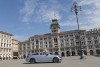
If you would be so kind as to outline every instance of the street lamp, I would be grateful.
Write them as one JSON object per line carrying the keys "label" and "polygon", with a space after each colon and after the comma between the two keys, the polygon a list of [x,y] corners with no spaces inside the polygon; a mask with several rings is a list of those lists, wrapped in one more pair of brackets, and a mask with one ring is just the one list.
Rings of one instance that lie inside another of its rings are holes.
{"label": "street lamp", "polygon": [[80,46],[80,59],[81,59],[85,58],[83,56],[83,52],[81,43],[80,38],[81,40],[80,35],[80,28],[78,20],[78,11],[81,11],[81,6],[78,6],[77,2],[75,1],[73,4],[73,8],[72,6],[71,10],[74,11],[76,16],[78,29],[78,38]]}

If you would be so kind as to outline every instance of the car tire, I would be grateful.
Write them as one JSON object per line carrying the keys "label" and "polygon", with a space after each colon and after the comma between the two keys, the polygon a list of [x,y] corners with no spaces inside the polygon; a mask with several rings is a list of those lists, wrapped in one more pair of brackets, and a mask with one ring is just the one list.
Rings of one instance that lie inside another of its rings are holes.
{"label": "car tire", "polygon": [[53,62],[56,63],[60,62],[59,61],[59,60],[56,56],[54,59],[53,57]]}
{"label": "car tire", "polygon": [[31,64],[35,63],[35,59],[33,58],[31,58],[30,61]]}

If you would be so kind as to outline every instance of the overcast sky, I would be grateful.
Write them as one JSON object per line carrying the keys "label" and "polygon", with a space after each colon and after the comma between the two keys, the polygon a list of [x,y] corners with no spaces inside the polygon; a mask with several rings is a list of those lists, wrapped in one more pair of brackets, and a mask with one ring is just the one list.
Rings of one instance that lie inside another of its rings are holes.
{"label": "overcast sky", "polygon": [[[41,34],[50,33],[50,26],[52,19],[56,17],[58,20],[61,27],[61,31],[66,31],[70,30],[77,29],[76,20],[76,18],[74,12],[71,12],[71,7],[72,9],[74,0],[0,0],[0,30],[6,32],[13,34],[15,35],[12,37],[18,40],[23,41],[30,37],[31,36],[38,34]],[[96,28],[100,28],[100,0],[77,0],[79,6],[82,6],[82,11],[79,11],[79,17],[80,29],[84,29],[86,30]]]}

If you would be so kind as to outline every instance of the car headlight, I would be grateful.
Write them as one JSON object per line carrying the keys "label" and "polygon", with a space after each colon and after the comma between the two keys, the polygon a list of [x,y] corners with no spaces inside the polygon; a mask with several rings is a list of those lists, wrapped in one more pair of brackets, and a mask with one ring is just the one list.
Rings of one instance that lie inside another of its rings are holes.
{"label": "car headlight", "polygon": [[62,59],[62,57],[60,56],[58,57]]}

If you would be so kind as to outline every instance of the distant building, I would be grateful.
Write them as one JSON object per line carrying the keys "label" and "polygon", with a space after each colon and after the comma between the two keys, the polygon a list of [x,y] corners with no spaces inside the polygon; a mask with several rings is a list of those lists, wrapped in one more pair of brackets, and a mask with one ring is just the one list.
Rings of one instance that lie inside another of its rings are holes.
{"label": "distant building", "polygon": [[26,57],[28,53],[38,53],[42,54],[45,49],[49,51],[52,54],[58,54],[62,56],[73,56],[80,55],[80,46],[79,42],[81,41],[81,44],[83,49],[83,53],[86,55],[93,55],[100,54],[100,29],[97,29],[89,31],[84,30],[80,30],[80,41],[78,38],[78,30],[72,30],[68,31],[60,32],[60,26],[57,19],[53,19],[51,24],[50,27],[51,33],[37,35],[31,36],[28,40],[21,43],[20,42],[19,48],[19,52],[22,58],[25,58]]}
{"label": "distant building", "polygon": [[18,47],[19,49],[18,50],[19,58],[21,59],[26,58],[27,54],[31,52],[31,51],[30,47],[31,49],[30,42],[28,39],[27,41],[21,42],[20,43]]}
{"label": "distant building", "polygon": [[13,59],[18,59],[19,55],[18,57],[18,49],[19,41],[14,39],[12,39],[12,49],[13,55]]}
{"label": "distant building", "polygon": [[12,36],[14,35],[1,31],[0,32],[0,59],[3,60],[7,60],[12,59],[12,55],[13,57],[12,52]]}
{"label": "distant building", "polygon": [[100,54],[100,29],[92,29],[89,31],[87,31],[86,38],[87,38],[86,41],[88,50],[87,51],[91,54],[89,55],[93,55]]}

